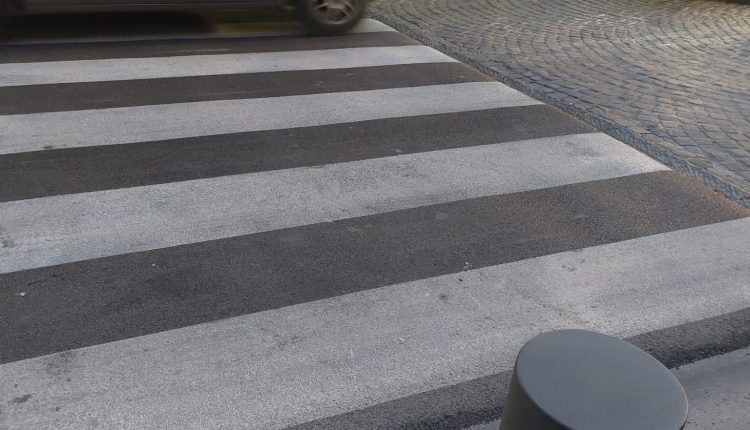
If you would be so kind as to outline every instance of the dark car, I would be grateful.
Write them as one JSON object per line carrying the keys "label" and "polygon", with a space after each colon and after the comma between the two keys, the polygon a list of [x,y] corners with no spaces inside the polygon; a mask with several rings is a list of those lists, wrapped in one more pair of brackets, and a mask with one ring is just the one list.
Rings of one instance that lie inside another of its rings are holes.
{"label": "dark car", "polygon": [[337,34],[347,31],[359,21],[365,12],[367,0],[0,0],[0,33],[8,16],[17,15],[57,13],[62,12],[82,12],[133,11],[212,8],[265,7],[278,7],[292,5],[298,8],[303,19],[312,33],[324,35]]}

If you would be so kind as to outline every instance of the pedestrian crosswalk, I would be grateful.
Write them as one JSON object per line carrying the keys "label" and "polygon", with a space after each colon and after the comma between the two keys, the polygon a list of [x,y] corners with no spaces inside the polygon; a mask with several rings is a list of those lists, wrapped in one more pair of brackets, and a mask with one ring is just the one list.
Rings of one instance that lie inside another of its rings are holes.
{"label": "pedestrian crosswalk", "polygon": [[[414,406],[414,395],[438,398],[436,392],[508,372],[518,349],[527,339],[550,328],[590,328],[625,339],[750,309],[750,212],[622,143],[369,19],[353,35],[311,39],[297,36],[72,41],[0,47],[0,429],[429,428],[450,411],[428,412]],[[467,426],[486,409],[479,398],[466,410]],[[456,399],[463,409],[473,400]],[[388,404],[388,414],[372,410]]]}
{"label": "pedestrian crosswalk", "polygon": [[314,167],[304,167],[88,193],[58,196],[5,203],[6,228],[13,232],[14,251],[1,259],[5,272],[65,263],[270,231],[474,198],[662,170],[661,165],[601,134],[584,134],[380,158]]}
{"label": "pedestrian crosswalk", "polygon": [[[34,151],[50,148],[72,148],[144,142],[201,136],[315,126],[345,122],[353,122],[374,119],[444,113],[447,109],[438,102],[447,99],[453,100],[448,112],[476,110],[492,107],[521,106],[538,103],[531,99],[498,83],[481,82],[365,91],[281,97],[210,101],[89,110],[10,115],[4,119],[5,131],[1,137],[7,142],[0,154]],[[38,124],[46,124],[48,128],[40,129]]]}

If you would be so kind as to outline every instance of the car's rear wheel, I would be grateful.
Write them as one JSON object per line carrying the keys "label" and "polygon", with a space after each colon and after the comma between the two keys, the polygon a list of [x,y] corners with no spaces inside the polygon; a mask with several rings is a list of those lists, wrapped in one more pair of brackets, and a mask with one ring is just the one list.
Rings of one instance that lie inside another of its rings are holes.
{"label": "car's rear wheel", "polygon": [[313,34],[324,35],[340,34],[352,28],[364,15],[366,8],[367,0],[298,0],[298,4],[301,13],[308,27]]}

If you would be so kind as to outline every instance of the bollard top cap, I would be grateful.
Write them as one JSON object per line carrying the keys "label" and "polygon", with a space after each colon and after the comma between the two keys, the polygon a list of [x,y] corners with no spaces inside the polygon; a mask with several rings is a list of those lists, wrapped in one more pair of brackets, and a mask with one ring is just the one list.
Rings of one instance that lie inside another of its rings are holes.
{"label": "bollard top cap", "polygon": [[565,428],[573,430],[677,430],[682,428],[686,422],[688,409],[687,400],[684,390],[673,374],[651,355],[624,341],[613,337],[585,330],[560,330],[539,335],[526,343],[519,353],[515,370],[518,381],[530,399],[546,414]]}

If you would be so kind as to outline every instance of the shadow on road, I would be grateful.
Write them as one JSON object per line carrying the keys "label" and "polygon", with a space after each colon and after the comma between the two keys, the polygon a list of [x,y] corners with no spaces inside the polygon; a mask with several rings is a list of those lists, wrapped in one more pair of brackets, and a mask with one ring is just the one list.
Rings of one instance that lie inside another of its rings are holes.
{"label": "shadow on road", "polygon": [[8,36],[10,42],[30,42],[41,40],[76,38],[117,37],[161,36],[208,35],[219,33],[271,33],[300,31],[295,10],[278,9],[267,9],[207,11],[185,12],[148,12],[51,14],[14,17],[10,21]]}

